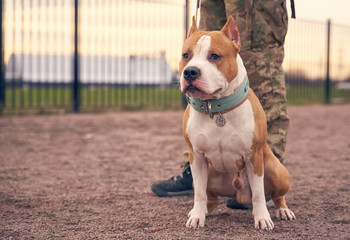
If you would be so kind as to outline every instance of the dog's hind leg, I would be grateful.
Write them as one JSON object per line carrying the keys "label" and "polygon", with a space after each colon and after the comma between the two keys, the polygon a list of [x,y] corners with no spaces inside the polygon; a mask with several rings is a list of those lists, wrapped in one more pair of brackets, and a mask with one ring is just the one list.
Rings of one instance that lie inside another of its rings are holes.
{"label": "dog's hind leg", "polygon": [[209,190],[207,190],[207,207],[208,213],[211,213],[219,204],[219,200],[218,195],[217,195],[213,192],[212,192]]}
{"label": "dog's hind leg", "polygon": [[291,220],[295,219],[295,216],[293,212],[287,207],[285,199],[285,196],[278,197],[274,196],[272,198],[274,205],[276,209],[276,217],[279,219],[287,220]]}
{"label": "dog's hind leg", "polygon": [[[295,219],[295,215],[294,214],[288,207],[286,203],[285,196],[289,188],[289,175],[288,173],[283,175],[285,177],[283,178],[278,178],[274,179],[272,184],[269,186],[273,186],[275,188],[271,191],[271,195],[276,211],[276,216],[278,219],[291,220]],[[283,167],[285,166],[281,166],[286,170],[284,171],[288,171]],[[274,175],[277,176],[279,175]]]}
{"label": "dog's hind leg", "polygon": [[276,218],[281,219],[290,220],[295,219],[295,215],[288,207],[286,203],[285,196],[289,189],[290,183],[290,176],[288,171],[273,154],[271,150],[268,147],[265,151],[265,185],[265,195],[271,195],[273,201],[276,209]]}

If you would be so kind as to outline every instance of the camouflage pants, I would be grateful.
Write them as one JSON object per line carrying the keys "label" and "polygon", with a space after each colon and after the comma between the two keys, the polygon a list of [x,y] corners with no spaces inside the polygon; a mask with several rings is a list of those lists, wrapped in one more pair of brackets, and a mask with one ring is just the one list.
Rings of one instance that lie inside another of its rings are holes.
{"label": "camouflage pants", "polygon": [[284,56],[284,48],[283,46],[287,30],[288,20],[285,0],[202,0],[201,3],[199,29],[205,31],[220,30],[226,22],[228,16],[232,15],[235,20],[240,32],[241,44],[241,49],[240,54],[246,67],[251,87],[259,99],[266,113],[268,129],[268,144],[276,156],[283,163],[285,149],[287,132],[289,124],[289,120],[286,107],[286,91],[284,75],[282,64]]}

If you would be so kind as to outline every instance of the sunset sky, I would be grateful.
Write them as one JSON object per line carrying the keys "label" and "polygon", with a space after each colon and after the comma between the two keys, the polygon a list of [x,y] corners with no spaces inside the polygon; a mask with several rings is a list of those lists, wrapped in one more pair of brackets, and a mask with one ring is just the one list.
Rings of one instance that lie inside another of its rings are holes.
{"label": "sunset sky", "polygon": [[[184,37],[184,19],[183,14],[184,0],[151,1],[131,0],[106,0],[102,1],[86,0],[80,0],[80,54],[87,55],[110,55],[125,56],[136,55],[156,57],[164,55],[171,66],[176,70]],[[350,75],[350,48],[348,42],[350,38],[350,0],[295,0],[297,20],[290,19],[286,43],[286,56],[284,66],[287,71],[293,68],[303,70],[307,64],[307,70],[311,77],[317,78],[324,75],[326,29],[323,24],[329,18],[334,23],[349,27],[332,29],[332,52],[333,72],[338,72],[333,78],[341,80]],[[73,21],[72,0],[49,0],[45,1],[35,0],[30,1],[6,0],[4,8],[5,43],[5,63],[11,54],[16,53],[49,54],[71,54],[73,50]],[[302,25],[298,22],[301,19],[318,20],[315,24],[308,22]],[[196,0],[192,0],[191,4],[190,15],[194,15]],[[290,1],[287,0],[288,11],[290,17]]]}
{"label": "sunset sky", "polygon": [[[343,80],[350,77],[350,47],[347,40],[350,39],[350,0],[303,0],[295,0],[296,14],[298,20],[302,19],[315,20],[319,22],[326,22],[328,18],[336,27],[331,27],[331,76],[333,80]],[[293,67],[300,69],[304,69],[310,73],[312,77],[316,78],[325,74],[326,50],[326,31],[323,26],[316,24],[309,23],[308,27],[298,24],[294,19],[290,19],[289,24],[289,31],[287,35],[286,48],[286,55],[284,65],[287,70]],[[314,64],[308,64],[302,61],[306,58]],[[297,62],[292,66],[291,61]],[[303,57],[303,53],[307,54],[307,57]],[[321,38],[314,37],[312,35],[320,36]],[[306,39],[313,37],[312,41]],[[287,5],[290,5],[289,0],[287,0]]]}
{"label": "sunset sky", "polygon": [[[340,24],[346,25],[350,26],[350,15],[349,11],[350,7],[350,0],[295,0],[296,12],[297,17],[310,19],[321,20],[323,21],[329,18],[335,23]],[[289,0],[287,0],[287,4],[290,4]]]}

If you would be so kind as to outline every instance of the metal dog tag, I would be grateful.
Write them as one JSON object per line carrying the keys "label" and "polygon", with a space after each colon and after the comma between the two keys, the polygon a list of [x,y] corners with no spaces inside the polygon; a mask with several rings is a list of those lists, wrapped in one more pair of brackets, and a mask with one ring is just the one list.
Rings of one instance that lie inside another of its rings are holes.
{"label": "metal dog tag", "polygon": [[222,127],[226,124],[226,120],[225,119],[222,115],[221,113],[216,119],[216,124],[218,127]]}

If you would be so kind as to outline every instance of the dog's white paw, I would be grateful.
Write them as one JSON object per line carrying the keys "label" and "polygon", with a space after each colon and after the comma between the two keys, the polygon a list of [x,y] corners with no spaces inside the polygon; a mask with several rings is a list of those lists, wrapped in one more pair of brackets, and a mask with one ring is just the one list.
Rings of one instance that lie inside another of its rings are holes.
{"label": "dog's white paw", "polygon": [[265,230],[269,231],[273,230],[274,226],[274,224],[272,220],[271,219],[270,215],[266,209],[258,211],[254,211],[253,216],[254,214],[254,225],[256,229],[261,230]]}
{"label": "dog's white paw", "polygon": [[265,230],[269,231],[273,230],[274,226],[274,224],[270,217],[266,218],[254,218],[255,224],[255,228],[259,230]]}
{"label": "dog's white paw", "polygon": [[205,217],[205,213],[198,213],[193,210],[195,209],[193,209],[189,212],[188,216],[189,218],[186,224],[186,227],[191,228],[195,228],[204,227]]}
{"label": "dog's white paw", "polygon": [[276,211],[276,217],[279,219],[287,220],[291,220],[296,219],[295,215],[290,209],[286,208],[281,208],[277,210]]}

